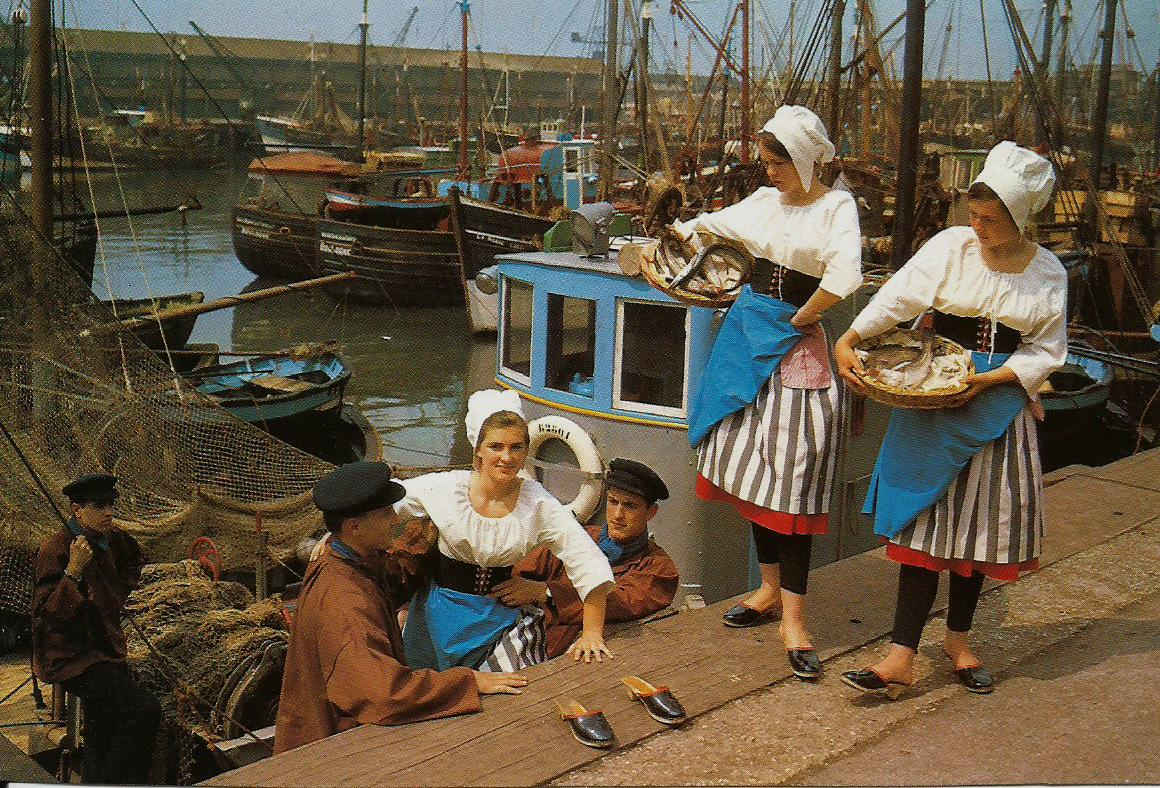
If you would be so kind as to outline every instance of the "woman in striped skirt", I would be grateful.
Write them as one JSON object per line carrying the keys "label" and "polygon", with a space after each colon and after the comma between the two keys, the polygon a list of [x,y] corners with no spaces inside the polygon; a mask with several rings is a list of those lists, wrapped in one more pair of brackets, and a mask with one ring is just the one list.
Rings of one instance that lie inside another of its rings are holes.
{"label": "woman in striped skirt", "polygon": [[843,424],[845,388],[832,366],[825,334],[818,322],[825,311],[861,285],[861,239],[856,205],[850,193],[830,189],[817,178],[819,167],[833,158],[834,149],[818,116],[802,106],[782,106],[758,135],[759,151],[771,184],[731,207],[674,226],[686,238],[701,230],[741,241],[770,273],[766,294],[745,293],[731,309],[713,353],[718,354],[728,326],[747,302],[780,311],[764,333],[770,347],[788,339],[798,343],[780,363],[762,369],[746,406],[725,415],[700,432],[690,427],[690,442],[698,446],[697,494],[704,499],[728,502],[751,524],[762,575],[762,586],[723,615],[726,626],[749,627],[781,614],[781,633],[794,674],[803,679],[816,679],[822,671],[805,623],[804,606],[813,534],[825,534]]}
{"label": "woman in striped skirt", "polygon": [[960,681],[972,692],[991,692],[993,680],[969,645],[967,637],[984,578],[1015,580],[1020,572],[1036,568],[1044,537],[1041,470],[1038,454],[1035,417],[1043,418],[1036,394],[1045,380],[1066,358],[1066,272],[1054,254],[1022,236],[1027,218],[1047,205],[1055,183],[1051,162],[1008,141],[995,146],[968,194],[970,227],[950,227],[932,238],[881,289],[836,344],[835,353],[841,374],[855,387],[864,371],[852,348],[860,341],[912,320],[933,307],[934,331],[974,351],[976,373],[968,378],[970,400],[961,407],[936,411],[895,411],[876,464],[866,511],[875,515],[875,532],[888,541],[887,556],[901,564],[892,645],[886,657],[872,667],[843,674],[844,682],[862,691],[896,696],[914,680],[913,663],[920,636],[937,591],[939,571],[950,571],[949,604],[944,648]]}

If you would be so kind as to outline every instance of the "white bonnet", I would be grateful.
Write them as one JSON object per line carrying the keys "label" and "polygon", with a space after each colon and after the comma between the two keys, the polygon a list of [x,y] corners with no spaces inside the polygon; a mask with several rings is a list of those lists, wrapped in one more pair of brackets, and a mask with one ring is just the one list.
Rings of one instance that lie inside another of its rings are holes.
{"label": "white bonnet", "polygon": [[835,149],[820,118],[805,106],[784,105],[779,107],[772,118],[763,126],[762,131],[773,134],[790,155],[803,187],[807,191],[811,188],[815,163],[829,163],[834,157]]}
{"label": "white bonnet", "polygon": [[482,424],[490,416],[501,411],[511,411],[524,418],[521,401],[516,391],[510,390],[483,389],[472,393],[468,400],[468,406],[465,422],[467,437],[472,447],[476,446]]}
{"label": "white bonnet", "polygon": [[1038,154],[1011,141],[1001,141],[988,153],[982,170],[972,184],[982,183],[991,188],[999,197],[1010,213],[1018,229],[1022,232],[1029,217],[1043,209],[1051,198],[1055,184],[1055,175],[1051,162]]}

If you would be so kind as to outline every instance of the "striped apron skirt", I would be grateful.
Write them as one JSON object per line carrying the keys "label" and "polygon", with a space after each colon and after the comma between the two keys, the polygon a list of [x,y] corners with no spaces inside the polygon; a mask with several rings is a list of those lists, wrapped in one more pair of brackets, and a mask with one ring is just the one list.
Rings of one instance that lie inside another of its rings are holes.
{"label": "striped apron skirt", "polygon": [[827,353],[831,372],[831,384],[825,389],[798,389],[783,386],[779,369],[774,371],[753,402],[719,422],[698,446],[698,472],[707,481],[729,496],[773,512],[795,515],[828,515],[845,428],[847,392],[833,365],[832,353]]}
{"label": "striped apron skirt", "polygon": [[502,635],[492,650],[475,668],[482,672],[511,672],[523,669],[547,660],[547,651],[546,618],[543,610],[535,606],[525,606],[520,609],[520,617],[516,624]]}
{"label": "striped apron skirt", "polygon": [[959,474],[936,503],[919,514],[913,522],[888,542],[887,556],[897,561],[936,570],[948,569],[962,575],[977,571],[1000,580],[1016,579],[1020,571],[1036,569],[1044,538],[1042,471],[1038,450],[1036,423],[1029,406],[1018,414],[1004,435],[984,447]]}

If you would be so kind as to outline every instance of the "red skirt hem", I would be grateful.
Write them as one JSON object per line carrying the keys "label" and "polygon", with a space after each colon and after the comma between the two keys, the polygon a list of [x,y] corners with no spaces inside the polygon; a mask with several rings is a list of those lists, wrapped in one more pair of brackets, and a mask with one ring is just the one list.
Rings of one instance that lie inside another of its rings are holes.
{"label": "red skirt hem", "polygon": [[728,493],[698,473],[696,481],[695,492],[698,498],[708,501],[719,501],[732,505],[743,518],[772,531],[787,535],[825,535],[828,531],[829,514],[793,514],[766,509]]}
{"label": "red skirt hem", "polygon": [[969,577],[976,571],[992,579],[1003,581],[1016,581],[1022,573],[1039,570],[1039,562],[1037,558],[1025,562],[1004,564],[975,561],[970,559],[948,559],[932,556],[924,552],[887,542],[886,554],[888,558],[902,564],[920,567],[934,571],[950,571],[964,577]]}

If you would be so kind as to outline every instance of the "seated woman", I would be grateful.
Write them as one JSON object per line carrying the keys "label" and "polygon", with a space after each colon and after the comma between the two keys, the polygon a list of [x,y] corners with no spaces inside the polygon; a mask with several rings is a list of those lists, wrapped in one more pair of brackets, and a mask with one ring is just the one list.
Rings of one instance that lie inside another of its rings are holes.
{"label": "seated woman", "polygon": [[438,531],[437,554],[432,581],[413,596],[403,634],[407,662],[409,666],[446,669],[457,665],[492,671],[510,671],[546,660],[544,610],[533,606],[509,607],[489,595],[493,587],[511,578],[512,566],[540,546],[548,547],[562,562],[583,603],[583,631],[570,651],[574,658],[600,662],[611,654],[603,640],[606,596],[615,581],[607,559],[570,512],[537,481],[520,476],[527,456],[529,436],[517,393],[486,390],[470,395],[466,420],[468,437],[475,449],[473,469],[429,474],[402,482],[408,493],[395,507],[400,514],[431,519]]}

